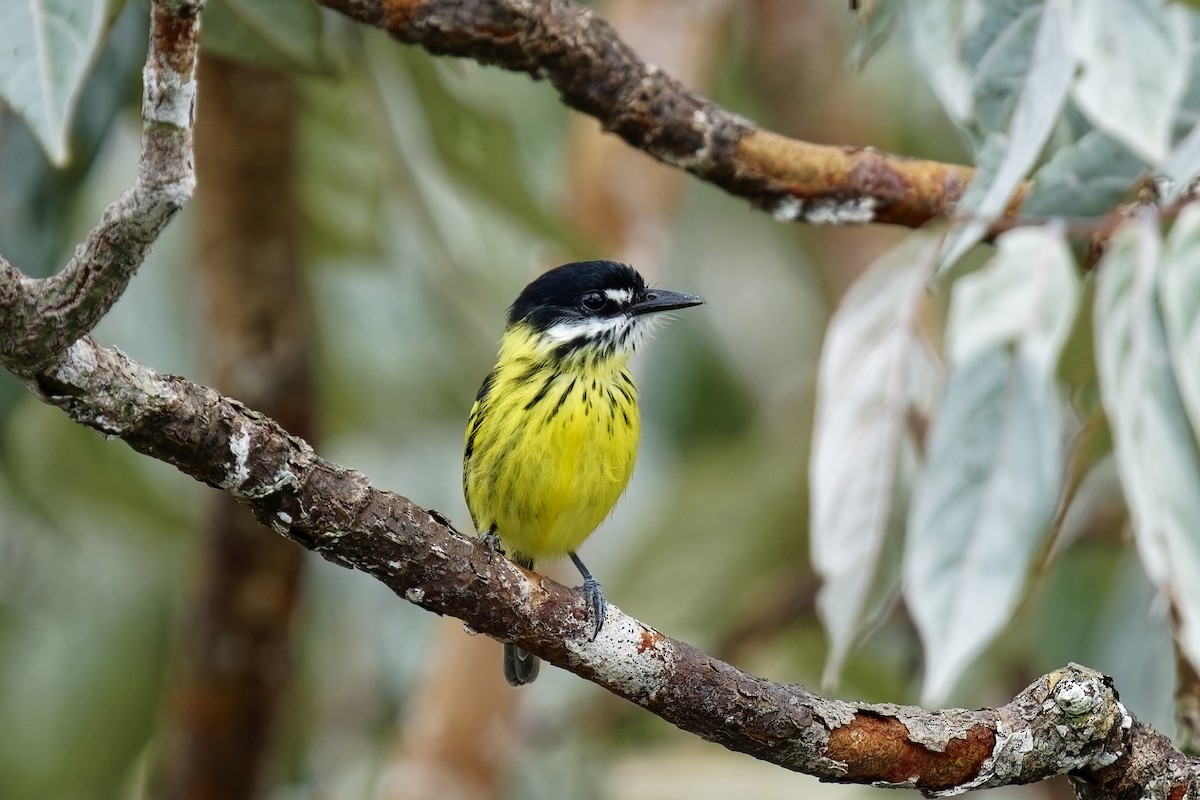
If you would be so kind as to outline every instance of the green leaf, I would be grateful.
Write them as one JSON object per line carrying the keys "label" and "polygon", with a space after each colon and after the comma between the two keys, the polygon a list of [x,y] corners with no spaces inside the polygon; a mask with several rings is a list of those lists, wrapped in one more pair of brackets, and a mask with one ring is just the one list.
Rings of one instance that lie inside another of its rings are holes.
{"label": "green leaf", "polygon": [[1161,160],[1168,151],[1173,123],[1190,77],[1192,58],[1190,35],[1192,30],[1190,13],[1178,5],[1160,0],[1095,0],[1077,3],[1069,42],[1081,68],[1073,93],[1074,101],[1095,126],[1109,134],[1152,163]]}
{"label": "green leaf", "polygon": [[325,68],[326,56],[322,35],[322,20],[317,4],[293,0],[207,0],[203,22],[203,46],[207,52],[232,60],[269,67],[315,71]]}
{"label": "green leaf", "polygon": [[1111,211],[1129,191],[1139,176],[1146,172],[1148,164],[1127,147],[1101,131],[1091,130],[1074,142],[1058,150],[1033,176],[1033,187],[1021,208],[1022,216],[1086,216],[1099,215]]}
{"label": "green leaf", "polygon": [[963,670],[1004,626],[1019,600],[1032,561],[1052,520],[1061,476],[1062,427],[1058,397],[1052,380],[1020,349],[996,347],[952,368],[943,401],[932,427],[927,464],[914,493],[904,561],[904,596],[923,643],[927,663],[922,696],[928,704],[943,699]]}
{"label": "green leaf", "polygon": [[68,161],[67,135],[69,124],[86,74],[103,41],[108,7],[106,0],[11,0],[0,4],[0,97],[21,114],[35,134],[52,162],[60,166]]}
{"label": "green leaf", "polygon": [[810,473],[812,511],[810,535],[813,564],[823,580],[817,607],[831,642],[825,677],[827,684],[836,680],[845,658],[873,611],[895,596],[898,583],[897,559],[884,557],[899,546],[910,481],[915,470],[918,451],[908,419],[914,411],[927,414],[940,379],[937,366],[917,334],[917,320],[927,295],[925,285],[938,243],[934,234],[916,233],[874,263],[851,288],[831,320],[821,357],[816,418]]}
{"label": "green leaf", "polygon": [[[1159,273],[1162,259],[1157,217],[1146,210],[1113,238],[1099,268],[1096,304],[1097,363],[1104,406],[1111,423],[1119,474],[1130,510],[1139,554],[1150,578],[1173,605],[1178,622],[1177,640],[1192,665],[1200,665],[1200,538],[1195,536],[1196,520],[1200,519],[1200,456],[1172,365],[1172,358],[1160,308]],[[1182,236],[1172,246],[1182,245]]]}
{"label": "green leaf", "polygon": [[1036,31],[1030,60],[1026,62],[1020,92],[1005,132],[989,134],[984,148],[993,154],[986,160],[995,163],[994,169],[978,171],[955,211],[962,220],[949,233],[938,268],[939,274],[955,263],[966,251],[980,240],[993,219],[1001,215],[1022,180],[1035,163],[1056,123],[1070,88],[1074,70],[1074,61],[1066,47],[1066,12],[1064,0],[1046,0]]}

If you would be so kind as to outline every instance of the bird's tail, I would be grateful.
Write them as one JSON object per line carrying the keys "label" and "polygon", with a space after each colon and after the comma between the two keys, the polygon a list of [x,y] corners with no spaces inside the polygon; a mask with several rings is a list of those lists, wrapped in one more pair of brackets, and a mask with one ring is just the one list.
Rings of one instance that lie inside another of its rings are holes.
{"label": "bird's tail", "polygon": [[[513,644],[505,643],[503,647],[503,666],[505,678],[510,685],[515,687],[525,685],[534,681],[538,675],[540,666],[540,659],[534,655]],[[533,559],[521,553],[514,552],[512,557],[515,562],[527,569],[533,570]]]}
{"label": "bird's tail", "polygon": [[533,682],[539,673],[540,658],[525,651],[516,645],[505,643],[504,648],[503,665],[505,678],[511,686],[521,686]]}

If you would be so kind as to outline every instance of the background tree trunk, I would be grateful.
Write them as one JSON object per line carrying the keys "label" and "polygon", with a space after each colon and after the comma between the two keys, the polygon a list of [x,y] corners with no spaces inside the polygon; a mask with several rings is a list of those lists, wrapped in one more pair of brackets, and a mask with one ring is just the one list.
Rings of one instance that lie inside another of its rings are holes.
{"label": "background tree trunk", "polygon": [[[206,303],[205,346],[215,386],[311,438],[315,432],[309,304],[297,251],[293,179],[294,101],[291,80],[280,73],[246,66],[206,55],[201,59],[196,133],[198,270]],[[266,536],[252,514],[226,493],[214,495],[197,555],[193,584],[189,588],[177,674],[172,691],[169,745],[164,766],[165,796],[179,800],[230,800],[260,796],[270,759],[272,736],[291,669],[291,642],[303,557],[298,549],[279,537]]]}

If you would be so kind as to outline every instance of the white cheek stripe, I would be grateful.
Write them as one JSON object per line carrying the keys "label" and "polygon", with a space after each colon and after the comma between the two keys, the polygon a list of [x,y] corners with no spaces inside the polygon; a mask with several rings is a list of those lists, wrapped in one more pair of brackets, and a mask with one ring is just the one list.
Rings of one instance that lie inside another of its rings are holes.
{"label": "white cheek stripe", "polygon": [[616,316],[599,318],[593,317],[559,322],[548,328],[542,335],[552,343],[559,344],[575,340],[581,337],[593,338],[608,333],[612,335],[618,335],[622,329],[631,324],[630,318],[621,314]]}

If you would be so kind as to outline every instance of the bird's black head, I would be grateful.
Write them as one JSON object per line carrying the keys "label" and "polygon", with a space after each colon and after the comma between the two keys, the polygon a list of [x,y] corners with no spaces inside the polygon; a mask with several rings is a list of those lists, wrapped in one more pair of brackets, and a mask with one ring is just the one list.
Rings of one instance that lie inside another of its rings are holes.
{"label": "bird's black head", "polygon": [[645,289],[645,282],[641,275],[630,266],[610,261],[586,261],[566,264],[547,271],[527,285],[509,309],[508,322],[525,321],[538,330],[543,330],[565,319],[615,314],[621,311],[619,300],[623,298],[628,302]]}
{"label": "bird's black head", "polygon": [[508,311],[508,324],[524,321],[538,331],[545,331],[558,324],[622,316],[629,317],[697,305],[703,300],[691,294],[647,288],[641,275],[628,265],[610,261],[598,260],[569,263],[547,271],[526,286]]}

